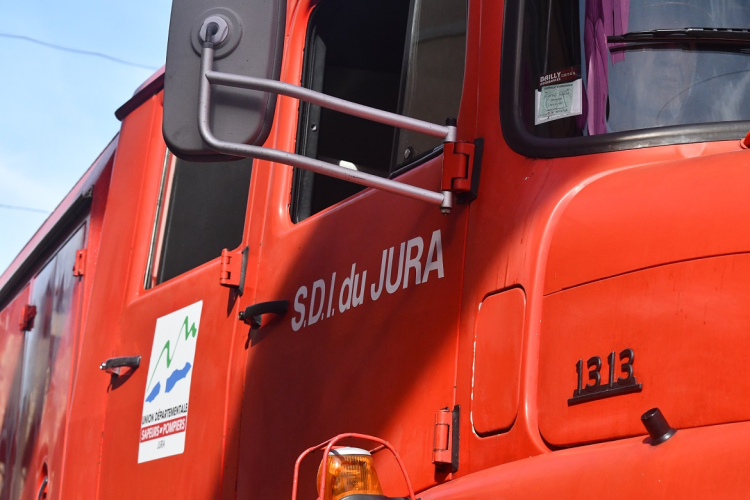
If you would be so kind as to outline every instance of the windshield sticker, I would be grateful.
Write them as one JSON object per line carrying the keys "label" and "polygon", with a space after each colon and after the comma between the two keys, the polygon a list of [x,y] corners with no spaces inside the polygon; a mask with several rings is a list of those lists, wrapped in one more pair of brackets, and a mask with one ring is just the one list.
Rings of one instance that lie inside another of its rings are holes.
{"label": "windshield sticker", "polygon": [[145,462],[183,453],[184,452],[191,381],[202,308],[202,300],[189,306],[157,319],[148,371],[141,423],[138,463]]}
{"label": "windshield sticker", "polygon": [[539,87],[541,88],[549,85],[567,82],[571,82],[579,78],[577,72],[576,68],[568,68],[568,69],[540,76],[539,83]]}
{"label": "windshield sticker", "polygon": [[444,270],[441,231],[435,229],[428,241],[419,236],[400,243],[397,250],[395,246],[383,250],[378,274],[369,273],[372,282],[368,281],[368,271],[364,270],[358,271],[356,262],[352,264],[349,273],[337,280],[337,273],[333,272],[329,280],[319,279],[310,286],[301,286],[296,292],[293,306],[295,311],[290,323],[294,332],[337,314],[342,314],[369,301],[377,301],[384,292],[389,295],[412,286],[424,284],[430,279],[434,281],[444,277]]}
{"label": "windshield sticker", "polygon": [[535,93],[535,125],[567,117],[580,115],[582,111],[582,83],[574,67],[569,69],[540,76],[539,88]]}

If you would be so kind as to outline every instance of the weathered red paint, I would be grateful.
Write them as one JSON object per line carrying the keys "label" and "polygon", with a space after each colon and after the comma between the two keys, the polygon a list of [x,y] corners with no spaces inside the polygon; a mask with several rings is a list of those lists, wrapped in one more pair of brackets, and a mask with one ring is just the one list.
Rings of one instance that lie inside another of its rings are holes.
{"label": "weathered red paint", "polygon": [[[42,474],[49,477],[48,498],[290,498],[296,458],[309,447],[343,433],[368,433],[394,445],[420,499],[579,496],[682,498],[743,497],[747,489],[746,451],[750,430],[744,397],[750,388],[743,376],[749,329],[750,157],[737,140],[661,147],[548,160],[522,157],[504,143],[498,109],[518,104],[499,100],[503,2],[470,0],[463,99],[458,118],[458,140],[485,139],[479,197],[444,216],[435,207],[368,189],[296,225],[289,220],[291,167],[255,161],[241,247],[249,247],[244,295],[221,285],[221,257],[150,289],[143,288],[165,151],[161,134],[162,94],[148,97],[124,119],[120,133],[0,278],[0,405],[5,433],[0,437],[1,497],[37,494]],[[155,319],[200,300],[203,305],[184,454],[137,464],[140,422]],[[24,347],[39,330],[25,336],[17,329],[22,306],[32,303],[44,269],[84,225],[86,256],[85,272],[74,287],[75,308],[47,365],[51,375],[25,451],[17,449],[20,416]],[[566,404],[576,385],[575,361],[632,347],[642,392],[575,406]],[[306,30],[315,1],[289,0],[282,81],[300,82]],[[459,469],[454,475],[432,464],[435,411],[461,406]],[[298,101],[281,96],[268,146],[293,152],[297,132]],[[236,316],[248,305],[282,298],[291,301],[286,317],[264,317],[262,329],[251,332]],[[657,405],[679,432],[656,448],[648,443],[638,416]],[[444,181],[442,158],[434,158],[398,179],[437,191]],[[143,366],[116,384],[97,368],[107,357],[143,355]],[[387,495],[406,495],[401,470],[384,452],[373,455]],[[421,245],[420,269],[401,265],[398,286],[378,285],[390,248],[394,266]],[[314,498],[318,459],[299,466],[299,498]],[[429,249],[440,243],[443,273],[426,272]],[[26,455],[28,470],[12,483],[12,468]],[[91,188],[91,201],[77,213],[73,208]],[[336,298],[329,311],[327,295],[335,275]],[[346,279],[351,293],[339,293]]]}

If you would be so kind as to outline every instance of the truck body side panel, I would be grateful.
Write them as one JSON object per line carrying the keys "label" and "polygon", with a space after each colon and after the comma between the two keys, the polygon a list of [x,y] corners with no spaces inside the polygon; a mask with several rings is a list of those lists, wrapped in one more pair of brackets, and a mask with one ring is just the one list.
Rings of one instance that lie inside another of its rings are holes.
{"label": "truck body side panel", "polygon": [[640,437],[551,453],[483,470],[420,494],[423,500],[523,498],[528,499],[569,498],[587,498],[630,499],[635,497],[661,499],[688,498],[718,498],[739,499],[747,497],[748,462],[744,459],[750,438],[750,424],[745,422],[678,431],[674,437],[662,445],[653,446]]}
{"label": "truck body side panel", "polygon": [[31,498],[37,495],[42,480],[48,475],[50,485],[48,497],[59,498],[62,479],[66,421],[80,318],[81,296],[83,288],[82,278],[73,275],[77,251],[85,248],[87,223],[75,227],[73,233],[35,277],[32,282],[30,301],[38,310],[33,327],[25,333],[24,339],[19,418],[16,445],[17,454],[14,466],[12,498]]}
{"label": "truck body side panel", "polygon": [[2,413],[2,427],[0,427],[0,469],[2,473],[2,481],[0,485],[0,498],[6,499],[10,497],[14,465],[16,461],[16,440],[18,420],[18,412],[23,364],[22,360],[24,337],[20,324],[24,309],[29,303],[29,296],[30,288],[27,284],[5,307],[0,313],[0,341],[2,345],[2,362],[0,366],[0,409]]}

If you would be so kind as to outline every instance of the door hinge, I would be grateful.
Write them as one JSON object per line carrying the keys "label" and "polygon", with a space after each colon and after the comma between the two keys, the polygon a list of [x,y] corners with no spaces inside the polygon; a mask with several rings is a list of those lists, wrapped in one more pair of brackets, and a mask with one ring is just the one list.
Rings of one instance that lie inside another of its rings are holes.
{"label": "door hinge", "polygon": [[459,202],[471,201],[477,198],[484,140],[478,137],[473,143],[457,141],[457,142],[444,142],[443,173],[441,190],[454,192]]}
{"label": "door hinge", "polygon": [[81,249],[76,252],[75,262],[73,268],[73,276],[78,277],[83,276],[85,272],[86,257],[87,253],[86,249]]}
{"label": "door hinge", "polygon": [[23,305],[21,312],[21,316],[19,322],[19,327],[22,332],[29,331],[33,328],[34,324],[34,320],[36,316],[37,312],[36,306],[32,305]]}
{"label": "door hinge", "polygon": [[436,466],[443,467],[450,466],[450,471],[454,473],[458,471],[459,458],[459,454],[460,405],[455,405],[452,411],[447,407],[437,411],[435,415],[435,421],[433,447],[433,457],[432,461]]}
{"label": "door hinge", "polygon": [[222,250],[221,258],[220,285],[228,287],[233,287],[237,288],[238,295],[242,295],[244,290],[245,278],[249,247],[245,247],[242,251],[230,251],[226,249]]}

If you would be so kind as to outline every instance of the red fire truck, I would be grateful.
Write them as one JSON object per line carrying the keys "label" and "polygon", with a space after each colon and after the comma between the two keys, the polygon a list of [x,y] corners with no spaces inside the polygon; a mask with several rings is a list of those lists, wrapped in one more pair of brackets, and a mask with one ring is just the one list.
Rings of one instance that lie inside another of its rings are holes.
{"label": "red fire truck", "polygon": [[750,378],[744,376],[750,335],[750,5],[740,0],[174,0],[167,63],[117,111],[121,130],[0,278],[0,499],[228,498],[325,500],[557,498],[746,498],[750,482]]}

